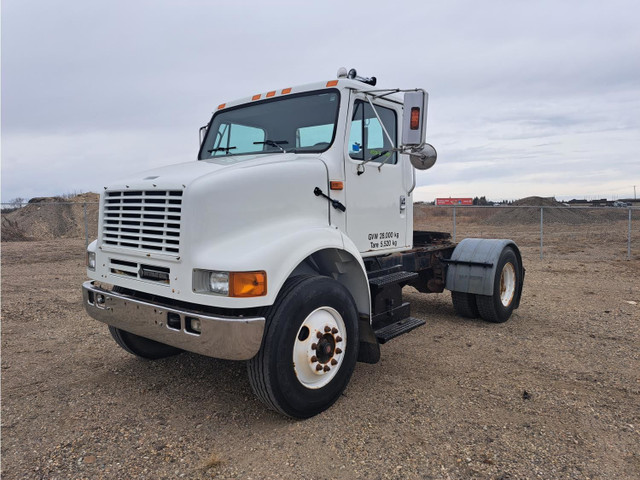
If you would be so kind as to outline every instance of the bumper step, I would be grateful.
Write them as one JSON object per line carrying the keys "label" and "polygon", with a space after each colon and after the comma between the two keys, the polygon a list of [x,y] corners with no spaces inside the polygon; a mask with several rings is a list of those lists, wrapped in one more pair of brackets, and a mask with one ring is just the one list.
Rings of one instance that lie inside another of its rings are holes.
{"label": "bumper step", "polygon": [[396,272],[369,279],[369,284],[378,288],[386,287],[387,285],[398,284],[402,286],[407,283],[419,277],[419,276],[416,272],[399,271],[401,272]]}
{"label": "bumper step", "polygon": [[380,344],[383,344],[390,340],[425,324],[425,320],[418,319],[414,317],[409,317],[402,320],[395,322],[377,330],[374,332]]}

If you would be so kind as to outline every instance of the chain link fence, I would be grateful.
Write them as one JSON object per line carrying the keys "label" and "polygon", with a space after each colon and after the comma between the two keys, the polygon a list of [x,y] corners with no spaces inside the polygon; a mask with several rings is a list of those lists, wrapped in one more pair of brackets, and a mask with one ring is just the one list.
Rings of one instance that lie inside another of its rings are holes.
{"label": "chain link fence", "polygon": [[533,206],[512,206],[508,205],[490,206],[436,206],[416,204],[414,208],[415,229],[439,230],[450,231],[455,242],[467,237],[508,238],[531,249],[535,248],[540,259],[558,256],[571,256],[577,258],[588,255],[614,259],[626,258],[631,260],[633,253],[639,251],[640,239],[640,207]]}
{"label": "chain link fence", "polygon": [[[538,250],[540,259],[556,256],[600,255],[613,259],[630,259],[640,251],[640,207],[623,207],[489,206],[433,206],[419,203],[414,206],[414,229],[450,232],[455,242],[467,237],[498,238],[510,238],[521,246]],[[51,201],[45,199],[22,203],[2,203],[1,241],[33,241],[59,239],[83,239],[86,245],[97,237],[99,201],[84,201],[76,196],[74,201]]]}

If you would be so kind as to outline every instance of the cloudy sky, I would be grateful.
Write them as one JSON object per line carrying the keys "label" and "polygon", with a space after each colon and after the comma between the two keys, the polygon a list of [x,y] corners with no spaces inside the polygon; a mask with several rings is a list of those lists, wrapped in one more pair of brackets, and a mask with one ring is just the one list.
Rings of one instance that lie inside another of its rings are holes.
{"label": "cloudy sky", "polygon": [[379,87],[426,88],[430,93],[428,140],[439,150],[439,161],[433,169],[419,173],[415,200],[430,200],[438,196],[482,196],[511,199],[532,195],[589,198],[633,196],[633,184],[640,195],[640,4],[637,0],[493,1],[289,1],[103,0],[89,1],[3,0],[2,11],[2,200],[96,190],[129,172],[196,159],[199,127],[207,122],[213,109],[220,103],[262,91],[334,78],[338,66],[355,67],[364,76],[376,75]]}

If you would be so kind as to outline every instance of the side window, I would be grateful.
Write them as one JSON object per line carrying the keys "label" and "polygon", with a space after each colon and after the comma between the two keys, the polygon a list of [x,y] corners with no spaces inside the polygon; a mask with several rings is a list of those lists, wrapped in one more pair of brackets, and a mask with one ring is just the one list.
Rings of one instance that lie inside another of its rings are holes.
{"label": "side window", "polygon": [[[397,164],[397,154],[391,151],[392,146],[384,132],[381,124],[371,106],[368,102],[357,100],[354,106],[354,111],[352,119],[348,146],[350,157],[355,160],[369,161],[390,164]],[[376,106],[376,110],[386,129],[396,145],[397,143],[397,123],[395,111],[381,106]]]}
{"label": "side window", "polygon": [[[253,152],[262,148],[254,144],[254,142],[262,142],[265,138],[265,132],[260,128],[252,127],[239,124],[222,123],[219,127],[211,156],[220,156],[228,153],[234,153]],[[228,151],[227,148],[233,148]]]}

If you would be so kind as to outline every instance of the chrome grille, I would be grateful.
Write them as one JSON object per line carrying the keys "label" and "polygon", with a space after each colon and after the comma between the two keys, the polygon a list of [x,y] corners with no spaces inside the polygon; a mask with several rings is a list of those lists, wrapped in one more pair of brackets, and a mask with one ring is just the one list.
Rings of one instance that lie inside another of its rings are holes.
{"label": "chrome grille", "polygon": [[110,191],[105,193],[104,201],[103,234],[103,243],[107,245],[131,248],[152,252],[174,254],[179,254],[182,199],[182,190],[128,191]]}

